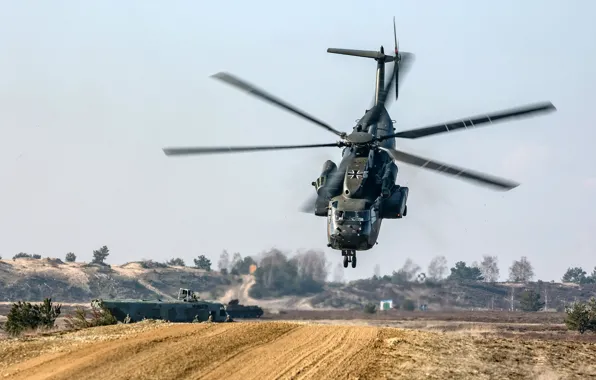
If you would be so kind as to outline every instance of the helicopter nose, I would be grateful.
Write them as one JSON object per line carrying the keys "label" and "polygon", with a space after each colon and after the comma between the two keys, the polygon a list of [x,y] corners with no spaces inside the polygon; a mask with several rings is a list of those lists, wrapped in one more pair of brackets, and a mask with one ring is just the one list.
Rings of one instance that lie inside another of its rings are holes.
{"label": "helicopter nose", "polygon": [[338,226],[335,231],[335,238],[350,246],[360,246],[362,242],[368,241],[368,237],[363,231],[364,229],[361,221],[361,223]]}

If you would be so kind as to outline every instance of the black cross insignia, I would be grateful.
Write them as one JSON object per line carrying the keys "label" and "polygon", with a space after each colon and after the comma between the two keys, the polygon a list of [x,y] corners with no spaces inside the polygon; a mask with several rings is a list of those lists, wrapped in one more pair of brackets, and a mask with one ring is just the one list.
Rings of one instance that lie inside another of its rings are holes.
{"label": "black cross insignia", "polygon": [[363,173],[354,169],[347,174],[353,179],[363,178]]}

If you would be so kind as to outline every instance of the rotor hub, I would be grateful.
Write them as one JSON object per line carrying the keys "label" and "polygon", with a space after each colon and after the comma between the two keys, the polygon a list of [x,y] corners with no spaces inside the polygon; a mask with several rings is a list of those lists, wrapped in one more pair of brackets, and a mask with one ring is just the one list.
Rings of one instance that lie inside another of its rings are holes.
{"label": "rotor hub", "polygon": [[369,133],[365,132],[354,131],[346,137],[346,140],[350,143],[354,144],[355,145],[361,145],[368,144],[372,143],[375,139],[375,138],[376,137]]}

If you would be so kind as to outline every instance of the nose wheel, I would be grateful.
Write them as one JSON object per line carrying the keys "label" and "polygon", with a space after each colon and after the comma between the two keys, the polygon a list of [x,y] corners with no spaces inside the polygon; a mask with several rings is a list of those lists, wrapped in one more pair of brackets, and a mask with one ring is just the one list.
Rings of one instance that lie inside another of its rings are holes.
{"label": "nose wheel", "polygon": [[348,267],[349,263],[351,263],[352,268],[356,268],[357,259],[356,256],[356,251],[354,250],[342,250],[343,262],[344,269]]}

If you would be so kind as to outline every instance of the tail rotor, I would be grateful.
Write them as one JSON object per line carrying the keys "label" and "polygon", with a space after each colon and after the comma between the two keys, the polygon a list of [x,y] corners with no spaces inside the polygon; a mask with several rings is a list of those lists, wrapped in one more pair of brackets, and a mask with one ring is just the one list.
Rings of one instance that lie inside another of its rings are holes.
{"label": "tail rotor", "polygon": [[394,72],[393,74],[395,78],[395,90],[396,100],[398,99],[399,91],[399,72],[401,60],[401,56],[399,53],[399,42],[397,38],[396,30],[395,17],[393,17],[394,37],[394,44],[395,42],[394,49],[395,56],[394,63]]}

